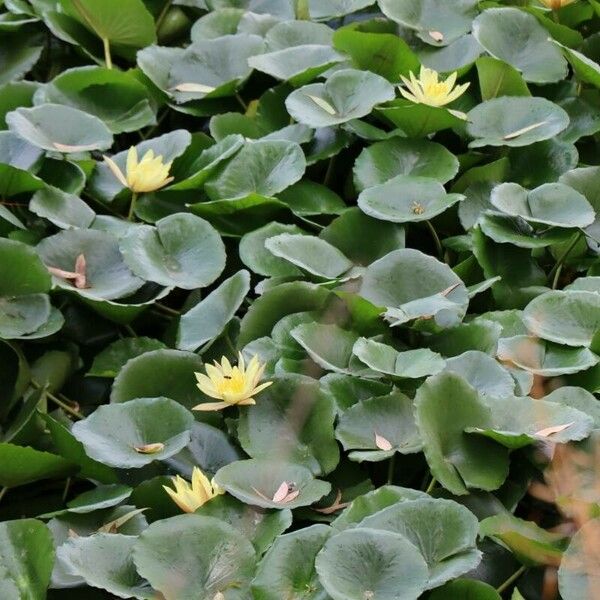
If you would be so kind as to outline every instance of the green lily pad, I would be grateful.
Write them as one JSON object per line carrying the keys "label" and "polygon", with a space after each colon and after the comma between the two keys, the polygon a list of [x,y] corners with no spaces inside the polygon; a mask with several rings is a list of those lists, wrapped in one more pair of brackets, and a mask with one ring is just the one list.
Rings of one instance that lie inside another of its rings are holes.
{"label": "green lily pad", "polygon": [[402,249],[390,253],[370,265],[363,274],[360,295],[376,305],[387,307],[386,317],[394,324],[401,324],[417,318],[433,317],[439,326],[448,326],[457,324],[465,313],[468,300],[466,288],[461,280],[449,267],[430,256],[413,249]]}
{"label": "green lily pad", "polygon": [[468,120],[467,131],[471,137],[476,138],[470,144],[471,149],[489,145],[494,146],[507,146],[518,147],[553,138],[567,127],[569,123],[568,114],[562,108],[546,99],[537,97],[502,97],[486,101],[478,105],[468,113]]}
{"label": "green lily pad", "polygon": [[[399,3],[392,0],[378,0],[378,4],[385,15],[405,27],[416,31],[422,40],[433,45],[445,45],[458,38],[470,30],[472,21],[476,13],[477,2],[473,0],[462,0],[449,4],[441,0],[409,0]],[[430,32],[440,35],[433,36]]]}
{"label": "green lily pad", "polygon": [[595,429],[600,428],[600,406],[594,395],[582,388],[571,386],[562,386],[552,392],[544,397],[545,401],[556,403],[574,408],[592,417]]}
{"label": "green lily pad", "polygon": [[[104,121],[113,133],[118,133],[136,130],[155,123],[155,114],[149,99],[148,91],[135,77],[122,71],[96,66],[86,66],[73,68],[63,72],[44,87],[41,96],[45,102],[68,105],[94,115]],[[105,101],[107,97],[111,98],[110,102]]]}
{"label": "green lily pad", "polygon": [[498,540],[512,551],[520,561],[526,565],[556,565],[560,564],[564,544],[562,543],[564,536],[544,530],[532,521],[526,521],[507,514],[489,517],[480,522],[480,536],[485,537],[490,537]]}
{"label": "green lily pad", "polygon": [[93,298],[108,300],[125,297],[142,288],[143,280],[135,276],[126,264],[119,248],[118,240],[110,234],[99,231],[78,229],[65,231],[43,239],[37,246],[37,252],[46,266],[69,273],[74,273],[78,259],[82,254],[85,259],[85,285],[80,288],[74,286],[71,279],[67,279],[54,274],[53,279],[56,286]]}
{"label": "green lily pad", "polygon": [[501,244],[511,244],[520,248],[530,249],[543,248],[556,244],[568,242],[573,233],[567,229],[551,228],[538,233],[524,218],[492,213],[488,212],[479,217],[478,225],[485,235],[494,241]]}
{"label": "green lily pad", "polygon": [[386,396],[371,398],[354,405],[344,412],[336,428],[336,437],[342,444],[345,450],[350,450],[349,457],[360,462],[365,461],[380,461],[390,457],[396,452],[403,454],[410,454],[421,451],[422,445],[416,428],[413,402],[406,396],[398,391]]}
{"label": "green lily pad", "polygon": [[344,531],[330,538],[317,556],[315,564],[320,581],[333,600],[363,600],[370,597],[385,600],[416,600],[426,588],[428,573],[427,565],[416,547],[405,536],[395,533],[365,528]]}
{"label": "green lily pad", "polygon": [[385,183],[368,188],[359,194],[358,203],[361,210],[370,216],[379,219],[398,223],[415,222],[428,220],[440,214],[464,198],[461,194],[447,194],[442,184],[433,178],[410,175],[398,175]]}
{"label": "green lily pad", "polygon": [[302,217],[326,214],[338,215],[346,209],[346,205],[340,197],[334,191],[327,187],[309,180],[302,180],[278,194],[278,198],[287,204],[292,212],[297,216]]}
{"label": "green lily pad", "polygon": [[[319,236],[340,250],[349,259],[356,264],[366,266],[390,252],[405,247],[405,231],[404,226],[372,218],[366,215],[357,207],[350,207],[321,231]],[[360,238],[361,244],[355,243]]]}
{"label": "green lily pad", "polygon": [[114,378],[128,361],[147,352],[167,348],[160,340],[144,337],[118,339],[97,354],[90,369],[87,374],[89,376]]}
{"label": "green lily pad", "polygon": [[239,248],[240,260],[255,273],[265,276],[285,276],[300,275],[301,271],[284,258],[280,258],[274,255],[265,247],[265,243],[268,239],[284,233],[293,234],[301,234],[302,230],[298,227],[294,225],[288,225],[275,222],[271,222],[258,229],[244,235],[240,241]]}
{"label": "green lily pad", "polygon": [[61,478],[71,474],[77,470],[76,466],[71,462],[58,455],[47,452],[36,450],[32,448],[5,443],[0,443],[0,485],[10,488],[50,478]]}
{"label": "green lily pad", "polygon": [[370,6],[374,4],[374,0],[309,0],[309,9],[310,17],[314,19],[330,20],[331,18],[340,17],[350,14]]}
{"label": "green lily pad", "polygon": [[330,293],[322,287],[306,282],[292,282],[281,284],[271,289],[256,300],[244,316],[241,323],[240,336],[238,342],[241,347],[253,340],[266,335],[270,335],[274,325],[284,316],[303,311],[320,309],[330,297]]}
{"label": "green lily pad", "polygon": [[515,7],[488,8],[473,21],[473,32],[478,42],[494,57],[502,60],[521,71],[525,80],[534,83],[551,83],[563,79],[567,73],[567,64],[560,50],[552,41],[548,33],[535,17]]}
{"label": "green lily pad", "polygon": [[352,349],[352,353],[372,370],[399,378],[415,379],[438,373],[444,368],[445,362],[440,355],[426,348],[421,348],[399,352],[391,346],[366,338],[360,338],[355,343]]}
{"label": "green lily pad", "polygon": [[321,524],[316,524],[288,534],[278,537],[258,566],[257,572],[252,584],[253,597],[257,600],[279,600],[286,597],[300,596],[307,600],[320,600],[325,593],[314,569],[315,557],[332,533],[331,528]]}
{"label": "green lily pad", "polygon": [[350,369],[350,361],[352,357],[352,349],[358,337],[356,333],[344,329],[334,324],[325,324],[310,322],[295,327],[290,333],[293,339],[306,351],[310,358],[324,369],[340,373],[348,373]]}
{"label": "green lily pad", "polygon": [[250,274],[246,270],[242,270],[225,281],[217,288],[188,311],[182,315],[179,323],[177,343],[177,348],[181,350],[194,351],[222,333],[226,326],[234,316],[248,293],[250,288]]}
{"label": "green lily pad", "polygon": [[206,221],[194,215],[179,213],[164,218],[156,222],[155,226],[142,226],[132,229],[120,240],[119,247],[123,255],[123,259],[135,274],[147,281],[152,281],[161,285],[191,289],[205,287],[215,281],[225,266],[225,249],[222,241],[216,230]]}
{"label": "green lily pad", "polygon": [[415,399],[417,423],[422,440],[425,455],[433,476],[447,489],[457,496],[467,494],[470,487],[491,491],[501,486],[507,476],[509,463],[507,450],[489,440],[473,436],[465,436],[463,432],[468,427],[489,428],[492,424],[492,413],[480,398],[476,390],[459,375],[446,372],[430,377],[418,390]]}
{"label": "green lily pad", "polygon": [[0,238],[0,296],[18,296],[30,294],[41,294],[49,291],[51,287],[51,277],[33,248],[21,242]]}
{"label": "green lily pad", "polygon": [[202,370],[202,362],[199,356],[189,352],[167,349],[147,352],[128,361],[116,377],[111,394],[111,402],[116,403],[126,402],[136,398],[166,396],[190,408],[197,404],[203,398],[197,388],[194,373]]}
{"label": "green lily pad", "polygon": [[[335,415],[334,404],[330,397],[320,392],[317,382],[307,377],[291,375],[277,378],[271,386],[261,393],[256,405],[249,408],[241,414],[238,426],[239,440],[244,450],[253,458],[267,459],[276,455],[285,456],[290,461],[306,467],[316,474],[332,472],[339,460],[339,451],[334,438],[333,425]],[[291,417],[293,411],[301,411],[304,416],[302,422],[297,424]]]}
{"label": "green lily pad", "polygon": [[142,398],[119,404],[111,404],[100,407],[86,419],[75,424],[72,429],[72,433],[83,445],[88,456],[110,466],[125,468],[138,468],[157,460],[163,460],[179,452],[189,441],[193,418],[190,412],[174,401],[167,398]]}
{"label": "green lily pad", "polygon": [[283,259],[316,277],[327,279],[333,279],[342,275],[352,268],[353,264],[342,252],[321,238],[299,234],[281,233],[266,240],[264,245],[274,256]]}
{"label": "green lily pad", "polygon": [[141,0],[108,0],[100,4],[90,0],[60,0],[60,5],[65,14],[77,20],[83,26],[108,43],[126,47],[141,48],[153,43],[156,38],[154,21],[151,15]]}
{"label": "green lily pad", "polygon": [[[155,522],[141,534],[133,549],[133,560],[140,575],[148,580],[154,589],[162,593],[166,600],[213,600],[215,595],[233,599],[244,597],[230,594],[230,590],[238,590],[242,595],[247,590],[254,571],[256,559],[252,545],[241,533],[230,525],[215,518],[190,513]],[[177,581],[173,582],[173,564],[177,564]]]}
{"label": "green lily pad", "polygon": [[[265,508],[291,509],[315,503],[330,491],[331,487],[329,483],[314,478],[310,470],[298,464],[281,462],[275,456],[272,460],[256,459],[237,461],[223,467],[218,472],[215,477],[215,482],[229,493],[244,503]],[[288,483],[293,489],[289,499],[278,500],[276,493],[284,482]],[[296,491],[300,492],[293,497]]]}
{"label": "green lily pad", "polygon": [[544,339],[568,346],[590,346],[593,338],[600,327],[600,295],[592,292],[582,291],[551,291],[537,297],[528,304],[524,312],[524,321],[531,333]]}
{"label": "green lily pad", "polygon": [[290,510],[269,511],[256,507],[251,507],[228,495],[219,495],[203,505],[197,510],[195,514],[217,518],[229,524],[240,531],[253,545],[258,555],[262,555],[280,536],[292,524],[292,514]]}
{"label": "green lily pad", "polygon": [[600,358],[587,348],[575,347],[570,347],[546,341],[535,336],[524,335],[500,339],[498,347],[498,356],[505,361],[509,361],[520,368],[537,375],[552,377],[585,371],[600,362]]}
{"label": "green lily pad", "polygon": [[589,435],[593,426],[593,421],[591,417],[577,409],[544,400],[536,400],[526,397],[508,397],[485,400],[492,412],[493,424],[490,428],[469,427],[465,430],[470,433],[475,433],[492,439],[504,445],[510,449],[514,449],[538,442],[548,441],[554,443],[562,443],[581,440]]}
{"label": "green lily pad", "polygon": [[575,190],[564,184],[558,183],[550,183],[544,184],[530,191],[515,183],[503,183],[493,189],[491,195],[491,203],[502,212],[521,218],[531,223],[561,227],[585,227],[593,223],[596,215],[593,208],[584,196]]}
{"label": "green lily pad", "polygon": [[429,569],[428,589],[434,588],[475,568],[481,560],[481,554],[476,547],[479,526],[476,516],[466,508],[451,500],[429,498],[397,503],[366,518],[360,523],[360,528],[379,529],[403,535],[417,547],[426,561]]}
{"label": "green lily pad", "polygon": [[135,598],[143,600],[155,597],[155,593],[147,582],[137,574],[132,557],[132,551],[137,540],[136,536],[125,535],[110,533],[97,533],[87,537],[76,537],[69,539],[57,549],[57,558],[61,561],[61,565],[68,575],[80,577],[90,586],[102,589],[121,598]]}
{"label": "green lily pad", "polygon": [[264,43],[262,37],[241,33],[234,35],[228,35],[216,39],[195,41],[185,49],[153,46],[148,47],[138,53],[138,64],[147,76],[160,88],[178,103],[184,103],[190,101],[234,95],[236,91],[252,72],[252,68],[248,63],[248,59],[262,51]]}
{"label": "green lily pad", "polygon": [[205,183],[205,190],[212,200],[244,198],[252,194],[256,194],[267,197],[273,196],[295,183],[302,177],[306,168],[306,162],[303,151],[298,144],[281,140],[265,141],[249,142],[231,159],[217,170]]}
{"label": "green lily pad", "polygon": [[257,53],[248,59],[248,64],[253,68],[280,80],[287,81],[296,86],[307,84],[332,66],[344,60],[344,56],[334,50],[332,46],[333,30],[325,25],[306,21],[287,21],[270,28],[265,37],[265,44],[264,53]]}
{"label": "green lily pad", "polygon": [[96,217],[96,213],[82,200],[77,195],[66,193],[57,188],[51,187],[47,187],[36,192],[31,199],[29,206],[29,210],[39,216],[45,218],[58,227],[62,229],[80,228],[84,229],[89,227]]}
{"label": "green lily pad", "polygon": [[31,108],[19,108],[6,115],[6,121],[11,131],[36,146],[45,150],[67,154],[95,150],[104,150],[109,148],[113,142],[112,133],[100,119],[78,109],[58,104],[47,103]]}
{"label": "green lily pad", "polygon": [[386,508],[401,502],[416,500],[424,498],[429,498],[429,495],[419,490],[390,485],[384,485],[376,489],[360,496],[352,501],[352,503],[332,522],[332,526],[339,531],[353,527],[359,526],[362,521],[369,516],[373,515]]}
{"label": "green lily pad", "polygon": [[51,534],[45,524],[35,519],[22,519],[13,521],[7,521],[0,523],[0,559],[3,567],[0,576],[0,588],[7,598],[43,598],[49,585],[54,561],[54,551]]}
{"label": "green lily pad", "polygon": [[509,372],[490,356],[483,352],[472,350],[463,353],[447,360],[445,371],[459,374],[475,388],[482,396],[503,397],[514,393],[514,381]]}
{"label": "green lily pad", "polygon": [[[432,592],[429,600],[462,600],[466,598],[470,598],[474,600],[501,600],[501,597],[494,587],[482,581],[471,579],[461,578],[450,582]],[[523,596],[516,596],[519,590],[514,590],[511,600],[523,600]]]}
{"label": "green lily pad", "polygon": [[395,138],[375,143],[362,151],[355,163],[353,171],[355,185],[359,192],[371,187],[385,183],[399,175],[432,178],[444,184],[454,177],[458,171],[458,160],[443,146],[427,140],[411,140],[400,138]]}
{"label": "green lily pad", "polygon": [[337,71],[324,83],[310,84],[291,93],[286,100],[286,107],[291,116],[297,121],[314,128],[326,127],[342,123],[368,115],[376,105],[393,99],[395,95],[393,86],[385,79],[373,73],[351,69]]}
{"label": "green lily pad", "polygon": [[112,507],[121,503],[131,495],[132,488],[124,485],[116,484],[108,484],[110,485],[99,486],[89,491],[82,494],[67,503],[69,513],[84,514]]}

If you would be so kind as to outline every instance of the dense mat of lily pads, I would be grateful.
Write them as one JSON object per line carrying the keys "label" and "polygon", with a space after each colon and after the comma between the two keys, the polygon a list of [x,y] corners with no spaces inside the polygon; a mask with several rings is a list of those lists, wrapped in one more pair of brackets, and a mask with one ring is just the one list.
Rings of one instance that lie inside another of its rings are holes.
{"label": "dense mat of lily pads", "polygon": [[0,0],[0,597],[4,600],[133,598],[175,600],[585,600],[600,590],[600,403],[600,1],[586,0]]}

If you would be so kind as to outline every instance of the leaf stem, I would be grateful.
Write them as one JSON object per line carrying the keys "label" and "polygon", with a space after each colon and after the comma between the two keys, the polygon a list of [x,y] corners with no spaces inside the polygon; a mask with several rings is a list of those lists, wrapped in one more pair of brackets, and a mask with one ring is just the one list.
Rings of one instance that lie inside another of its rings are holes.
{"label": "leaf stem", "polygon": [[112,60],[111,56],[110,47],[110,43],[108,39],[109,38],[102,38],[104,50],[104,53],[106,68],[111,69],[113,68]]}
{"label": "leaf stem", "polygon": [[128,215],[128,220],[132,222],[135,218],[135,207],[138,195],[137,192],[132,192],[131,200]]}
{"label": "leaf stem", "polygon": [[434,489],[437,483],[437,481],[433,476],[432,478],[427,488],[426,487],[425,493],[430,494]]}
{"label": "leaf stem", "polygon": [[247,112],[248,108],[248,106],[243,99],[239,93],[236,93],[235,95],[236,99],[244,111],[245,112]]}
{"label": "leaf stem", "polygon": [[393,483],[396,461],[396,453],[395,453],[389,458],[387,477],[387,481],[388,485]]}
{"label": "leaf stem", "polygon": [[175,317],[177,317],[181,316],[181,312],[158,302],[155,302],[154,305],[157,308],[161,311]]}
{"label": "leaf stem", "polygon": [[33,387],[39,390],[43,390],[43,392],[46,396],[66,412],[76,418],[80,420],[86,419],[83,415],[79,412],[61,400],[53,394],[47,390],[45,386],[43,386],[32,378],[31,383]]}
{"label": "leaf stem", "polygon": [[435,229],[430,220],[426,220],[425,223],[430,231],[435,244],[439,259],[443,261],[444,259],[444,250],[439,237]]}
{"label": "leaf stem", "polygon": [[0,490],[0,501],[2,500],[10,488],[6,486],[3,486]]}
{"label": "leaf stem", "polygon": [[498,587],[497,586],[496,591],[500,594],[503,592],[519,579],[523,575],[527,568],[524,564],[514,573],[507,579]]}
{"label": "leaf stem", "polygon": [[556,289],[563,264],[568,256],[574,248],[580,239],[582,232],[578,231],[573,237],[571,241],[568,246],[563,253],[558,259],[556,263],[548,275],[548,279],[553,281],[552,285],[552,289]]}

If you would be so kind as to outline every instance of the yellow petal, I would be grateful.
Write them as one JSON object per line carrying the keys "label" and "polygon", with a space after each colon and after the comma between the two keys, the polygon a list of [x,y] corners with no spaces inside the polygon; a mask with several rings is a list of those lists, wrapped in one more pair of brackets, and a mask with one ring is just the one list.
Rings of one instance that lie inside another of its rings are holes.
{"label": "yellow petal", "polygon": [[203,403],[194,406],[192,410],[196,410],[205,412],[210,411],[218,411],[223,409],[229,406],[230,404],[226,402],[209,402]]}
{"label": "yellow petal", "polygon": [[129,150],[127,155],[126,168],[127,175],[131,174],[137,168],[138,164],[138,157],[137,150],[135,146],[131,146]]}

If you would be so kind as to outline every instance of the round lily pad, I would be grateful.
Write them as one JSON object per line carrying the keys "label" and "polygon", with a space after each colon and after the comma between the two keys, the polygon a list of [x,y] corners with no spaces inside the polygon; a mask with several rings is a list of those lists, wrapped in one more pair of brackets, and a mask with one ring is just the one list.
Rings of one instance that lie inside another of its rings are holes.
{"label": "round lily pad", "polygon": [[51,277],[33,248],[21,242],[0,237],[0,296],[17,296],[29,294],[41,294],[49,291],[51,287]]}
{"label": "round lily pad", "polygon": [[547,31],[534,16],[514,7],[489,8],[482,12],[473,22],[473,33],[479,43],[493,56],[504,61],[521,71],[526,81],[537,83],[547,83],[559,81],[565,77],[567,72],[567,63],[560,50],[553,42]]}
{"label": "round lily pad", "polygon": [[186,514],[155,522],[141,534],[133,549],[133,560],[140,575],[148,580],[154,589],[162,593],[166,600],[214,600],[215,596],[226,598],[230,590],[247,591],[255,568],[256,558],[252,544],[238,531],[230,525],[215,518],[193,514]]}
{"label": "round lily pad", "polygon": [[362,211],[374,218],[397,223],[414,222],[428,220],[440,214],[465,197],[459,194],[447,194],[442,184],[434,179],[427,177],[419,177],[411,175],[398,175],[385,183],[368,188],[359,195],[358,204]]}
{"label": "round lily pad", "polygon": [[[310,470],[297,464],[281,462],[274,456],[272,460],[260,459],[253,459],[233,462],[221,468],[215,476],[215,482],[229,493],[245,503],[265,508],[290,509],[315,503],[330,491],[331,487],[329,483],[314,478]],[[288,485],[289,494],[284,495],[280,493],[283,483]]]}
{"label": "round lily pad", "polygon": [[[333,402],[330,397],[321,392],[317,383],[312,378],[291,375],[275,379],[274,384],[262,392],[256,406],[250,407],[241,414],[238,429],[239,440],[244,450],[252,457],[267,459],[276,455],[285,456],[289,461],[308,467],[314,474],[327,473],[333,470],[339,461],[339,450],[334,438],[333,425],[335,414]],[[300,424],[291,417],[294,411],[301,411],[304,416]]]}
{"label": "round lily pad", "polygon": [[330,538],[316,557],[316,568],[319,578],[325,589],[334,600],[363,600],[368,597],[383,600],[416,600],[426,588],[428,577],[427,565],[419,551],[405,536],[396,533],[360,527],[362,528],[344,531]]}
{"label": "round lily pad", "polygon": [[67,154],[95,150],[106,150],[112,145],[113,140],[111,131],[99,118],[75,108],[58,104],[43,104],[32,108],[19,108],[6,116],[6,121],[11,131],[23,138],[35,146],[45,150]]}
{"label": "round lily pad", "polygon": [[205,287],[214,281],[221,273],[225,265],[225,248],[220,236],[210,223],[194,215],[179,213],[164,218],[156,222],[155,227],[143,226],[132,229],[121,239],[119,245],[124,260],[136,275],[148,281],[153,281],[162,285],[190,289]]}
{"label": "round lily pad", "polygon": [[422,447],[415,421],[413,401],[400,392],[395,392],[390,395],[368,399],[356,404],[343,413],[336,430],[336,436],[346,450],[351,450],[349,457],[360,462],[365,461],[379,461],[388,458],[395,452],[403,454],[409,454],[419,452]]}
{"label": "round lily pad", "polygon": [[413,249],[401,249],[390,253],[370,265],[364,272],[359,294],[377,306],[383,306],[388,308],[386,315],[392,323],[399,324],[418,318],[434,318],[439,325],[457,324],[465,313],[468,302],[467,290],[460,278],[446,265],[430,256]]}
{"label": "round lily pad", "polygon": [[515,183],[504,183],[495,187],[492,191],[490,200],[495,207],[505,213],[519,217],[531,223],[561,227],[585,227],[593,223],[596,215],[593,208],[584,196],[572,188],[562,183],[550,183],[544,184],[530,191]]}
{"label": "round lily pad", "polygon": [[367,188],[382,184],[399,175],[409,175],[415,177],[427,177],[445,183],[454,177],[458,171],[458,159],[442,145],[426,140],[416,140],[400,138],[391,138],[374,144],[363,150],[357,159],[354,166],[354,181],[358,190],[362,191]]}
{"label": "round lily pad", "polygon": [[291,93],[286,100],[286,107],[292,117],[299,122],[315,128],[326,127],[342,123],[368,115],[376,105],[394,99],[395,95],[393,86],[385,79],[373,73],[351,69],[337,71],[324,83],[309,84]]}
{"label": "round lily pad", "polygon": [[538,97],[500,97],[480,103],[468,113],[468,120],[467,131],[471,137],[475,138],[469,145],[473,148],[488,146],[509,146],[518,147],[553,138],[567,127],[569,123],[569,116],[562,108],[546,99]]}
{"label": "round lily pad", "polygon": [[[125,297],[140,289],[144,282],[133,274],[124,261],[117,238],[108,233],[88,229],[64,231],[44,239],[37,245],[37,251],[45,265],[52,270],[54,283],[58,286],[94,298],[109,300]],[[84,260],[83,270],[84,278],[77,288],[77,281],[74,277],[80,257]]]}
{"label": "round lily pad", "polygon": [[528,304],[524,312],[524,320],[530,332],[544,339],[570,346],[589,346],[594,336],[600,328],[600,294],[584,291],[551,291],[537,297]]}
{"label": "round lily pad", "polygon": [[397,503],[365,518],[360,524],[360,528],[368,528],[393,532],[403,535],[417,547],[428,564],[429,574],[428,589],[434,588],[475,568],[481,560],[481,553],[477,550],[478,522],[477,517],[465,507],[451,500],[427,498]]}
{"label": "round lily pad", "polygon": [[193,418],[192,414],[176,402],[167,398],[141,398],[121,404],[112,404],[101,406],[85,420],[77,423],[73,426],[72,433],[83,445],[88,456],[107,465],[124,468],[138,468],[157,460],[163,460],[179,452],[189,441]]}

